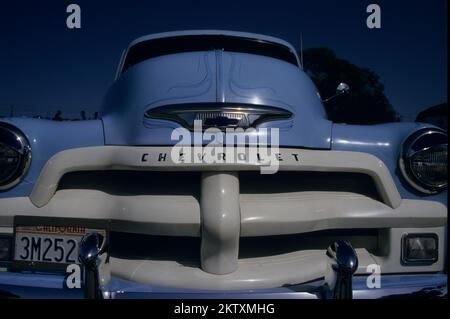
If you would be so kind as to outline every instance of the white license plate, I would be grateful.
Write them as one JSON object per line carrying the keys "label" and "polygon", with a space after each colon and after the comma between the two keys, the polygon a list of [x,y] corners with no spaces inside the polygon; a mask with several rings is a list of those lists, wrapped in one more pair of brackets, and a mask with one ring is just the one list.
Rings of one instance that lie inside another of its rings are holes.
{"label": "white license plate", "polygon": [[104,234],[104,230],[90,229],[84,227],[46,226],[17,226],[15,233],[15,247],[14,260],[19,261],[66,264],[79,263],[78,259],[79,243],[84,235],[95,231]]}

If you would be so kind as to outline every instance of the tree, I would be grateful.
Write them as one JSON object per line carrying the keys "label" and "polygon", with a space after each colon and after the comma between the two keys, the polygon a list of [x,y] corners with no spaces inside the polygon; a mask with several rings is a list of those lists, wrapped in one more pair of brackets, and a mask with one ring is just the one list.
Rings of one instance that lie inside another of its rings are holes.
{"label": "tree", "polygon": [[62,114],[61,110],[58,110],[53,118],[53,120],[57,121],[61,121],[63,120],[62,118]]}
{"label": "tree", "polygon": [[337,85],[341,82],[347,83],[350,87],[350,94],[336,98],[324,103],[329,119],[335,122],[353,124],[373,124],[399,121],[399,117],[388,100],[384,93],[384,86],[379,80],[379,76],[368,68],[359,67],[346,60],[337,58],[335,54],[331,49],[325,48],[314,48],[308,49],[303,52],[305,70],[315,83],[323,99],[335,94]]}

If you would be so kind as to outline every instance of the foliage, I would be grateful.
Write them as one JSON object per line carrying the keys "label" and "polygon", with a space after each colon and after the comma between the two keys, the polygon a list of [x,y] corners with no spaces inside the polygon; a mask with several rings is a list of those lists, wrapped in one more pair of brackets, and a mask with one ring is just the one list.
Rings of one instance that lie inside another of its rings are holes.
{"label": "foliage", "polygon": [[327,48],[313,48],[308,49],[303,52],[305,70],[315,83],[323,99],[331,96],[335,94],[337,85],[341,82],[347,83],[350,87],[350,93],[331,100],[325,103],[325,106],[329,119],[335,122],[353,124],[373,124],[399,121],[399,117],[388,100],[384,93],[384,86],[380,81],[378,75],[369,69],[356,66],[348,61],[343,59],[337,58],[333,51]]}

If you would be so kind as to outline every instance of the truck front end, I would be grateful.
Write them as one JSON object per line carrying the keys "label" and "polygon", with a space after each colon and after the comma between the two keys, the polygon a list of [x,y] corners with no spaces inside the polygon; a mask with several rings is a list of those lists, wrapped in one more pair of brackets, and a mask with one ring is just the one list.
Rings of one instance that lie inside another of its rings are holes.
{"label": "truck front end", "polygon": [[[417,123],[394,123],[368,126],[337,124],[328,120],[316,88],[304,71],[292,46],[282,40],[254,34],[213,30],[176,32],[147,36],[134,41],[123,54],[115,80],[104,100],[101,119],[77,122],[62,122],[8,117],[0,122],[0,279],[0,297],[197,298],[373,298],[409,296],[443,297],[447,292],[446,260],[447,238],[447,133],[433,126]],[[80,268],[80,281],[75,275]]]}

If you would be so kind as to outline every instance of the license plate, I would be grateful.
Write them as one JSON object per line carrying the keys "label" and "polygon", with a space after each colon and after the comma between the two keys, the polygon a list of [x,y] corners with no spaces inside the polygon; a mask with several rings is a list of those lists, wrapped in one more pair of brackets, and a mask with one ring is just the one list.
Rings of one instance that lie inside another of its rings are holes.
{"label": "license plate", "polygon": [[84,235],[94,232],[96,232],[104,236],[106,241],[106,228],[100,228],[84,226],[82,220],[59,219],[61,221],[35,218],[27,219],[21,218],[21,223],[15,226],[14,258],[13,263],[20,266],[19,268],[26,269],[62,269],[69,264],[79,264],[78,256],[79,250],[79,244]]}

